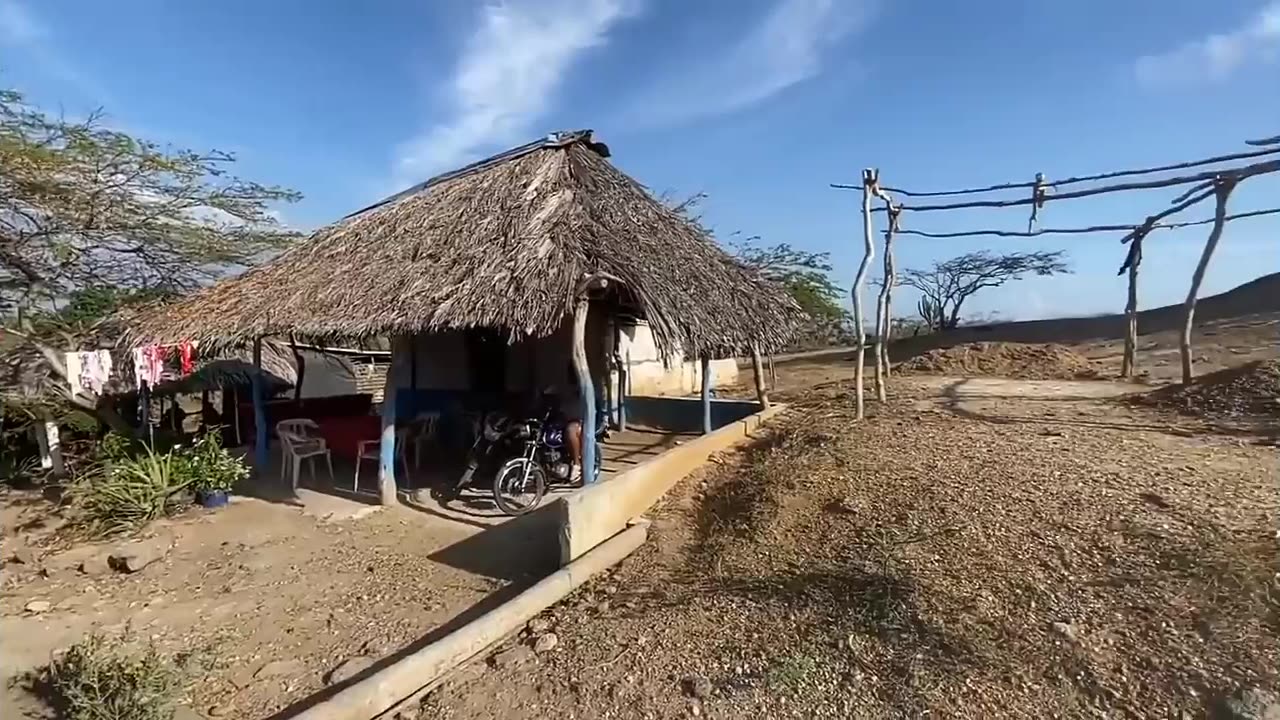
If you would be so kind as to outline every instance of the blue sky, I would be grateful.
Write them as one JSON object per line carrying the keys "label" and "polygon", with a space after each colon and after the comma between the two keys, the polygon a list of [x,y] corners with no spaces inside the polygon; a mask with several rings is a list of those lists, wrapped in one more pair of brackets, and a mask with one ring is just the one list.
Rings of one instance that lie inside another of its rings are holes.
{"label": "blue sky", "polygon": [[[0,0],[0,84],[18,88],[40,106],[74,115],[103,106],[113,124],[164,143],[235,151],[244,176],[301,190],[306,200],[281,210],[288,223],[310,229],[444,169],[557,129],[590,127],[613,148],[615,163],[657,192],[708,194],[704,218],[722,237],[736,231],[833,254],[839,282],[848,285],[860,254],[859,196],[827,187],[831,182],[857,182],[862,167],[879,166],[884,184],[931,190],[1030,179],[1037,171],[1055,177],[1182,160],[1244,149],[1242,140],[1280,134],[1280,0],[991,0],[965,3],[936,0],[513,0],[501,3],[458,1],[223,0],[211,4],[158,0]],[[1003,241],[902,239],[898,244],[898,267],[912,267],[978,248],[1066,248],[1076,273],[1065,278],[1024,280],[976,298],[968,312],[1022,318],[1117,311],[1123,306],[1123,280],[1114,276],[1123,254],[1114,236]],[[1207,293],[1280,269],[1280,216],[1231,225],[1205,283]],[[1180,301],[1207,229],[1165,232],[1148,242],[1144,306]],[[1048,226],[1137,221],[1164,206],[1177,190],[1051,203],[1041,219]],[[905,226],[928,230],[1026,226],[1025,209],[905,217]],[[1259,177],[1235,192],[1232,211],[1280,206],[1280,181]],[[903,292],[903,312],[915,303]]]}

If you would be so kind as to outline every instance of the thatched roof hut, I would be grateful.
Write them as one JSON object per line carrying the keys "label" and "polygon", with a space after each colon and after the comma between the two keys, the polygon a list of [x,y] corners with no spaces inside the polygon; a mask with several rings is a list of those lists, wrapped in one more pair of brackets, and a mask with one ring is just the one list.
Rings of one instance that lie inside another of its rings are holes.
{"label": "thatched roof hut", "polygon": [[620,280],[612,300],[647,320],[661,349],[691,354],[732,354],[757,343],[767,350],[785,344],[801,314],[798,306],[779,288],[736,263],[702,229],[660,203],[644,187],[609,163],[607,146],[594,141],[589,130],[557,134],[419,184],[321,230],[268,263],[140,318],[129,335],[132,343],[186,340],[238,344],[271,334],[323,338],[408,334],[478,327],[500,328],[515,336],[545,337],[556,331],[572,311],[578,286],[586,274],[605,272]]}

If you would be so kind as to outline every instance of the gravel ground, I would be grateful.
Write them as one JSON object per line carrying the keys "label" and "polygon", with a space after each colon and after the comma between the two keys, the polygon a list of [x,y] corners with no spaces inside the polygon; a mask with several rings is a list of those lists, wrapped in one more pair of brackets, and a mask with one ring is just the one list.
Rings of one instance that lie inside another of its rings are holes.
{"label": "gravel ground", "polygon": [[1091,396],[1069,383],[1046,385],[1054,391],[1028,395],[1025,381],[1002,396],[996,383],[971,396],[948,391],[955,383],[937,378],[895,379],[893,398],[862,424],[852,423],[847,388],[836,383],[789,395],[794,407],[764,435],[679,485],[656,511],[651,541],[608,576],[593,582],[531,624],[530,629],[428,696],[417,715],[434,718],[882,717],[1205,717],[1242,691],[1275,692],[1280,661],[1280,591],[1275,450],[1208,432],[1190,420]]}

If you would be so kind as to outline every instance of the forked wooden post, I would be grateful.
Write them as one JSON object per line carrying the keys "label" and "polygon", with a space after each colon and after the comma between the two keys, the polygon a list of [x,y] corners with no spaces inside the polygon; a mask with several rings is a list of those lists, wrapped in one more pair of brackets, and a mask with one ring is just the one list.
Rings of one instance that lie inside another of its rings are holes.
{"label": "forked wooden post", "polygon": [[864,419],[864,370],[866,342],[862,298],[862,286],[869,266],[874,256],[874,250],[871,201],[877,179],[877,172],[872,169],[863,169],[863,180],[862,214],[864,229],[864,255],[857,271],[851,291],[854,313],[855,349],[855,386],[856,420]]}
{"label": "forked wooden post", "polygon": [[1198,292],[1213,253],[1221,238],[1225,222],[1227,201],[1238,180],[1235,176],[1220,177],[1214,184],[1215,206],[1214,224],[1192,278],[1192,282],[1184,306],[1184,324],[1180,341],[1182,380],[1183,384],[1190,384],[1193,380],[1191,340]]}
{"label": "forked wooden post", "polygon": [[1126,331],[1122,361],[1121,378],[1133,378],[1137,373],[1136,350],[1138,331],[1138,278],[1139,268],[1142,258],[1142,245],[1145,234],[1140,232],[1134,236],[1127,261],[1128,281],[1128,294],[1126,306]]}
{"label": "forked wooden post", "polygon": [[889,220],[890,226],[886,232],[885,255],[885,276],[888,282],[885,292],[884,310],[886,338],[881,346],[883,367],[883,371],[887,382],[891,374],[891,367],[889,355],[889,344],[892,339],[892,314],[891,310],[893,290],[896,284],[896,264],[892,246],[892,241],[898,230],[898,221],[900,210],[895,209],[891,211]]}
{"label": "forked wooden post", "polygon": [[889,216],[888,225],[884,233],[885,241],[883,265],[884,276],[877,299],[876,318],[876,341],[873,350],[875,357],[875,387],[879,402],[885,402],[887,398],[888,362],[888,337],[890,330],[890,305],[891,291],[894,280],[894,273],[892,253],[892,240],[896,227],[898,212],[887,195],[877,188],[873,188],[878,196],[884,200]]}
{"label": "forked wooden post", "polygon": [[763,376],[764,370],[761,354],[758,346],[753,344],[751,348],[751,354],[755,387],[758,401],[763,409],[769,409],[770,403],[766,388],[765,380]]}

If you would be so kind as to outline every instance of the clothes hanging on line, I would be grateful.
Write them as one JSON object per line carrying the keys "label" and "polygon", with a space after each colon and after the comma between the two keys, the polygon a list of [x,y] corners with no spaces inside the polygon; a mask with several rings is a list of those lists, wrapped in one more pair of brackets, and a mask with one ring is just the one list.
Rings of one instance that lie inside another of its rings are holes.
{"label": "clothes hanging on line", "polygon": [[[196,342],[184,341],[176,345],[148,345],[133,349],[133,360],[135,379],[138,389],[144,384],[153,387],[161,382],[180,378],[192,373],[195,368]],[[170,360],[174,361],[176,367],[169,367]]]}
{"label": "clothes hanging on line", "polygon": [[65,353],[65,362],[69,384],[72,395],[101,395],[110,380],[113,362],[109,350],[92,351],[71,352]]}

